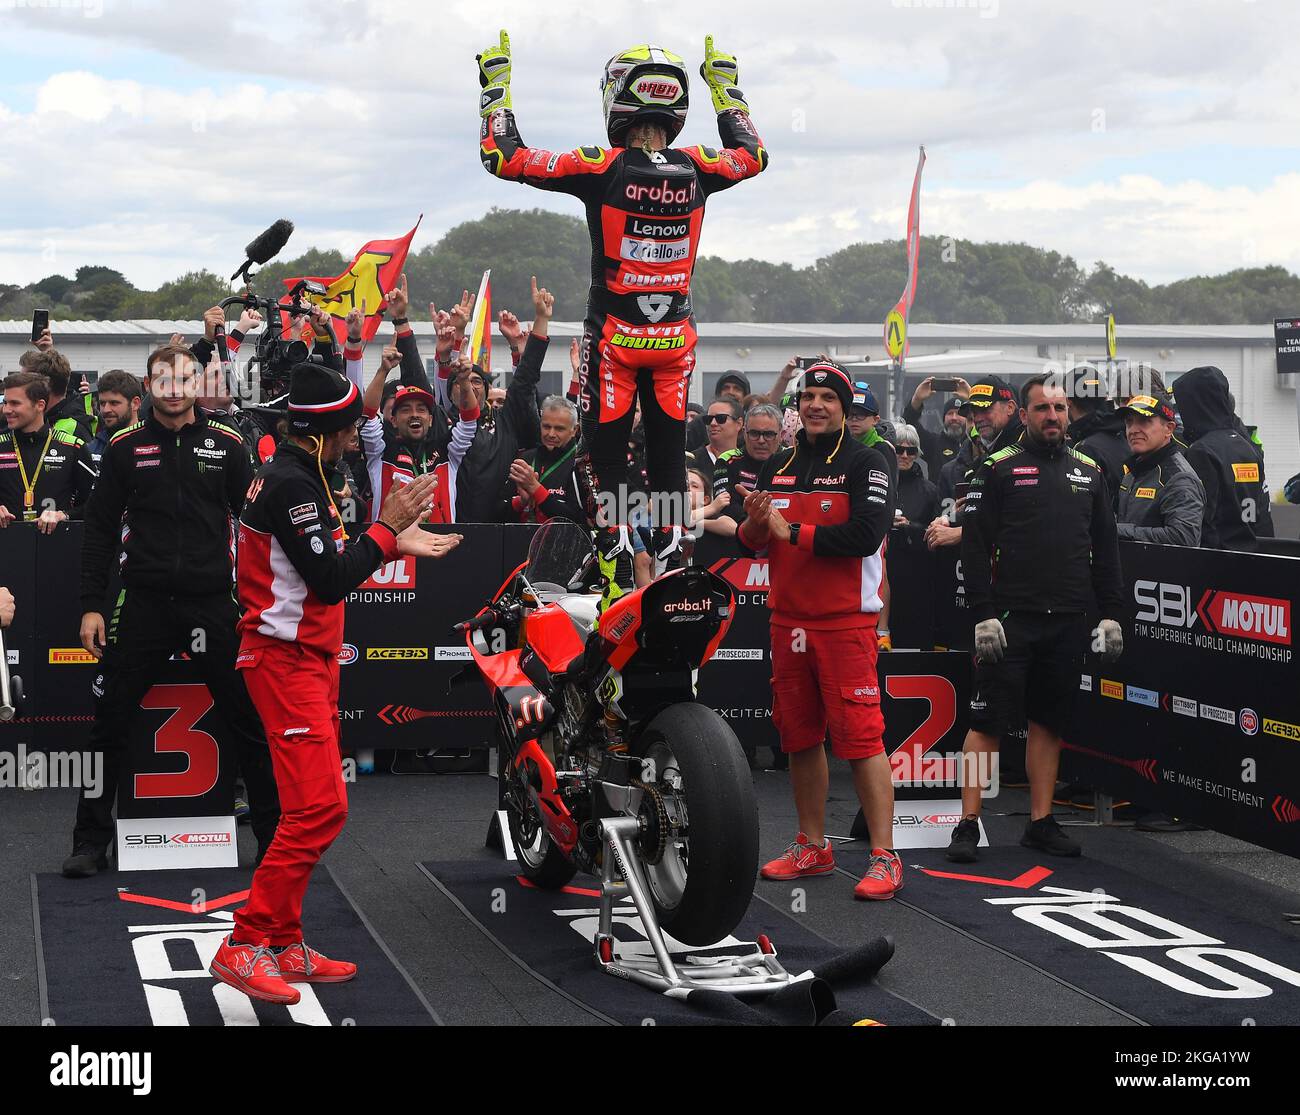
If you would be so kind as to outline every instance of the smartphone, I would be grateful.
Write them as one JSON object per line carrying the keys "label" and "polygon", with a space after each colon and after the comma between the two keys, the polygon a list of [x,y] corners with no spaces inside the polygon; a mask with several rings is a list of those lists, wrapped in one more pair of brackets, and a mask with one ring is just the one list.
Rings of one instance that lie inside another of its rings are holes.
{"label": "smartphone", "polygon": [[42,335],[49,327],[49,309],[35,309],[33,315],[31,341],[34,344],[39,341]]}
{"label": "smartphone", "polygon": [[804,357],[802,356],[797,358],[796,363],[797,367],[805,370],[820,362],[820,358],[816,357]]}
{"label": "smartphone", "polygon": [[957,379],[953,378],[940,378],[936,377],[932,381],[933,390],[937,392],[953,392],[957,390],[959,385]]}

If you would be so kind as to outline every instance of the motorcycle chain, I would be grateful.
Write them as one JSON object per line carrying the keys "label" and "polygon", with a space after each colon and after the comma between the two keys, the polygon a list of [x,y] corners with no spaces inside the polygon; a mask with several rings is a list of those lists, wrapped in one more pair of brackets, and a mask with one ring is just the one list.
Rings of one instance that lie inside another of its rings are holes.
{"label": "motorcycle chain", "polygon": [[645,811],[648,802],[653,810],[653,816],[648,818],[641,835],[640,847],[644,861],[649,864],[658,864],[666,851],[671,831],[671,823],[666,810],[662,793],[654,784],[647,783],[633,778],[629,783],[644,791],[640,813]]}

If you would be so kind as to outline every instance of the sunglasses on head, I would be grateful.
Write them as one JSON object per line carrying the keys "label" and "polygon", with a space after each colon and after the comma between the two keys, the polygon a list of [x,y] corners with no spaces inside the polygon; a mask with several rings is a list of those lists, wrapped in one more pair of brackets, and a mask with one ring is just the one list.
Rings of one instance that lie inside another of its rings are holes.
{"label": "sunglasses on head", "polygon": [[704,424],[721,424],[734,419],[732,415],[719,413],[721,414],[713,414],[702,416]]}

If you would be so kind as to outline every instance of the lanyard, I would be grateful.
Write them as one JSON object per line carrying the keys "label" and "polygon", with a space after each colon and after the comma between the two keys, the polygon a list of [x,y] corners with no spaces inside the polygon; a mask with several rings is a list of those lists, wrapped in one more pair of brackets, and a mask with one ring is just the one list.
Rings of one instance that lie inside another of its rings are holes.
{"label": "lanyard", "polygon": [[34,507],[34,489],[44,464],[44,458],[52,439],[53,427],[47,432],[47,437],[38,457],[30,482],[29,482],[22,456],[22,448],[15,433],[14,440],[18,465],[24,490],[24,511],[32,511]]}
{"label": "lanyard", "polygon": [[573,456],[576,450],[576,441],[564,455],[545,470],[539,477],[539,482],[545,481],[547,478]]}

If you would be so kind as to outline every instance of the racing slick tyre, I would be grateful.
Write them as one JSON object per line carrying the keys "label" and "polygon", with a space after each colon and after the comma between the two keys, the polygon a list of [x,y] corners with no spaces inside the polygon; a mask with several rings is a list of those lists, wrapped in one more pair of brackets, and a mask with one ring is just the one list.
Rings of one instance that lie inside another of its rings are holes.
{"label": "racing slick tyre", "polygon": [[715,711],[697,703],[682,703],[665,708],[649,722],[632,747],[635,755],[653,762],[653,782],[643,782],[637,815],[642,819],[641,851],[651,897],[662,929],[680,942],[692,945],[712,945],[735,930],[752,899],[758,865],[759,832],[755,795],[749,767],[737,736]]}

